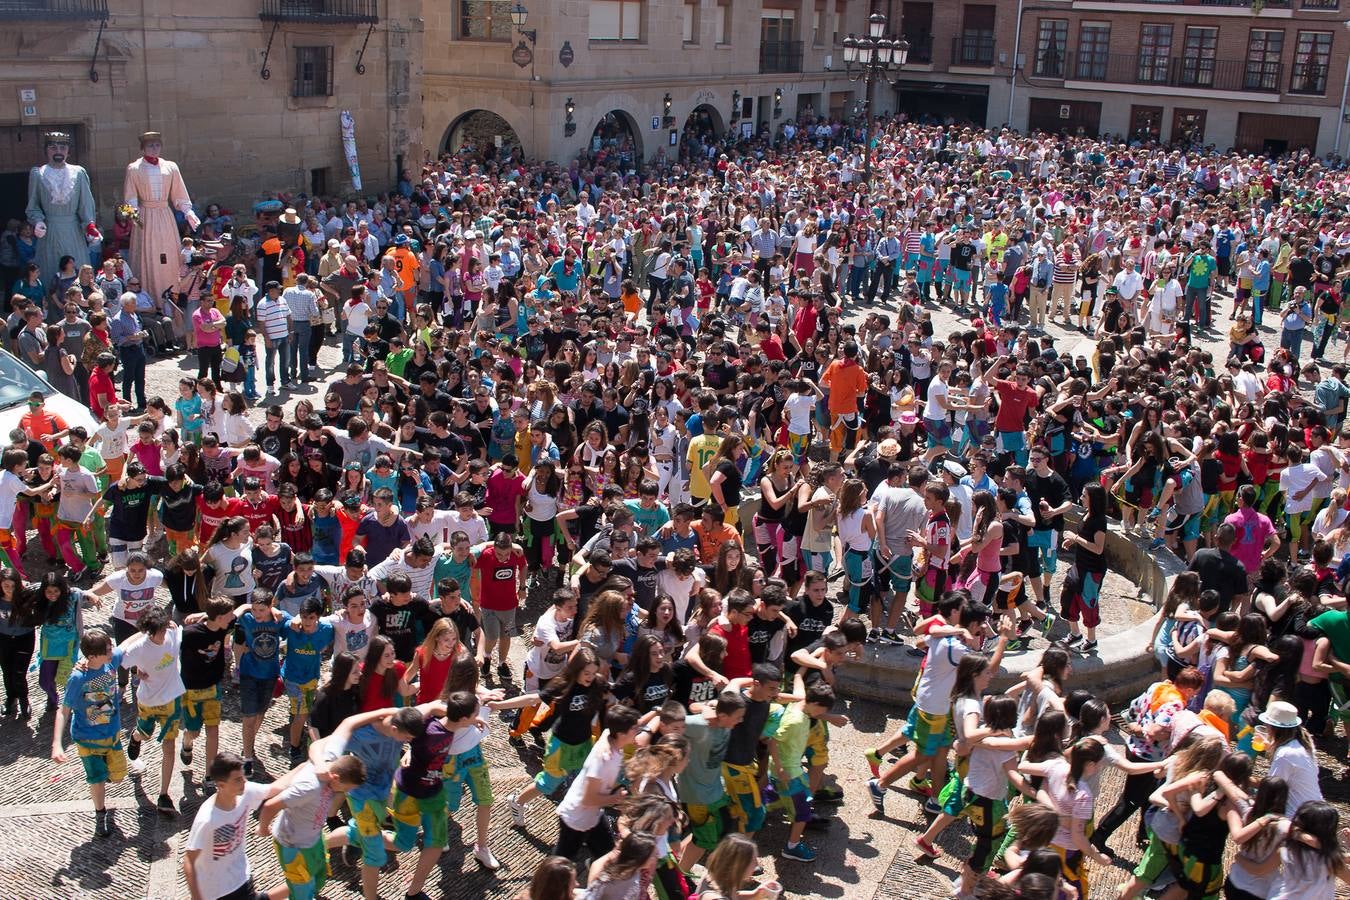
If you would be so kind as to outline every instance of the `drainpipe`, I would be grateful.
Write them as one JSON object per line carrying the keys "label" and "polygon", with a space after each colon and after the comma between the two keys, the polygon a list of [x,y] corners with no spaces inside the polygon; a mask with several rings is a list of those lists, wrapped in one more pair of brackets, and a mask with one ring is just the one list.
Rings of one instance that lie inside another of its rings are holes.
{"label": "drainpipe", "polygon": [[1008,127],[1012,127],[1013,110],[1020,49],[1020,34],[1023,15],[1023,0],[1018,0],[1016,16],[1014,47],[1012,61],[1012,72],[1010,80],[1010,88],[1007,114],[1005,123]]}
{"label": "drainpipe", "polygon": [[[1337,156],[1341,156],[1341,140],[1346,111],[1347,99],[1347,92],[1350,88],[1350,56],[1348,56],[1337,122],[1335,136],[1335,142],[1333,151]],[[1348,30],[1350,30],[1350,20],[1343,23]]]}

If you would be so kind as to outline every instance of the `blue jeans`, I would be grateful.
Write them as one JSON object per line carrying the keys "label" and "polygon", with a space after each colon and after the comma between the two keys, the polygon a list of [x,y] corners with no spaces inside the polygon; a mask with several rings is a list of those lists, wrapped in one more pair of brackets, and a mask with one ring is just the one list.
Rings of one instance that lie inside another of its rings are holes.
{"label": "blue jeans", "polygon": [[354,348],[355,342],[359,336],[351,332],[344,330],[342,336],[342,357],[344,365],[349,364],[354,360]]}
{"label": "blue jeans", "polygon": [[143,347],[138,344],[128,344],[119,348],[119,356],[122,367],[122,398],[129,403],[133,402],[133,390],[135,395],[135,405],[143,409],[146,405],[145,379],[146,357]]}
{"label": "blue jeans", "polygon": [[272,341],[265,351],[265,376],[268,387],[273,387],[276,382],[274,378],[275,370],[280,368],[280,382],[289,383],[293,379],[290,370],[289,341],[286,337]]}
{"label": "blue jeans", "polygon": [[869,270],[867,266],[852,265],[849,271],[847,293],[851,298],[861,299],[868,282]]}
{"label": "blue jeans", "polygon": [[1292,329],[1284,328],[1281,332],[1281,339],[1280,344],[1281,348],[1288,350],[1292,359],[1297,360],[1299,356],[1304,335],[1304,328]]}
{"label": "blue jeans", "polygon": [[288,344],[288,358],[290,371],[295,378],[306,381],[310,379],[308,363],[312,330],[311,323],[307,322],[293,322],[294,332]]}
{"label": "blue jeans", "polygon": [[256,365],[250,364],[245,367],[244,378],[244,393],[247,398],[257,398],[256,379]]}

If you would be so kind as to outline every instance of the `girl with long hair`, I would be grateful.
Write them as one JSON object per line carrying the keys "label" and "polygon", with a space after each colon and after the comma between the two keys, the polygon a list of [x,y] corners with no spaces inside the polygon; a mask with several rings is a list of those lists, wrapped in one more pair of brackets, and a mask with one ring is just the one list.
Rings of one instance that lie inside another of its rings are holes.
{"label": "girl with long hair", "polygon": [[558,856],[547,856],[538,864],[528,887],[516,896],[515,900],[573,900],[574,892],[576,888],[576,868],[571,860]]}
{"label": "girl with long hair", "polygon": [[1270,897],[1278,866],[1280,845],[1289,825],[1284,813],[1288,797],[1288,786],[1282,778],[1266,777],[1259,782],[1251,799],[1238,788],[1225,783],[1226,779],[1216,777],[1216,781],[1235,804],[1225,812],[1230,836],[1236,848],[1234,859],[1224,883],[1225,900],[1263,900]]}
{"label": "girl with long hair", "polygon": [[613,849],[593,862],[590,867],[588,885],[579,900],[612,900],[637,896],[641,889],[641,881],[653,872],[658,861],[656,837],[642,832],[634,831],[624,836]]}
{"label": "girl with long hair", "polygon": [[746,559],[744,551],[740,545],[733,542],[726,542],[719,547],[715,564],[709,574],[709,586],[724,596],[735,588],[750,589],[754,568]]}
{"label": "girl with long hair", "polygon": [[54,715],[60,707],[59,686],[64,686],[77,660],[79,639],[83,629],[82,607],[84,596],[80,589],[72,588],[64,576],[56,572],[48,572],[40,581],[37,590],[37,603],[42,616],[40,643],[39,685],[47,696],[48,706],[45,715]]}
{"label": "girl with long hair", "polygon": [[785,530],[784,525],[798,482],[793,475],[796,466],[791,450],[779,449],[771,456],[759,481],[761,496],[760,508],[753,518],[753,532],[763,568],[770,577],[781,577],[791,585],[797,580],[797,554],[796,537]]}
{"label": "girl with long hair", "polygon": [[1110,859],[1090,844],[1086,829],[1093,816],[1095,797],[1090,782],[1100,769],[1105,755],[1103,746],[1095,740],[1080,740],[1071,746],[1065,755],[1052,758],[1045,763],[1037,764],[1024,759],[1019,768],[1022,773],[1029,776],[1040,775],[1044,777],[1043,787],[1062,822],[1050,845],[1060,858],[1063,870],[1070,885],[1076,889],[1080,897],[1090,897],[1085,864],[1088,859],[1099,865],[1110,865]]}
{"label": "girl with long hair", "polygon": [[623,594],[614,590],[604,590],[593,599],[577,632],[581,641],[592,649],[602,663],[623,666],[627,661],[627,655],[620,650],[626,638],[627,600]]}
{"label": "girl with long hair", "polygon": [[695,895],[701,900],[768,900],[772,896],[761,887],[747,891],[742,889],[751,876],[758,863],[759,856],[757,846],[751,837],[738,833],[732,833],[724,836],[708,858],[705,873],[695,889]]}
{"label": "girl with long hair", "polygon": [[1002,565],[1003,524],[999,517],[994,495],[987,491],[980,490],[972,495],[973,518],[972,533],[960,553],[960,562],[970,565],[968,573],[957,586],[970,591],[973,599],[978,600],[993,608],[998,589]]}
{"label": "girl with long hair", "polygon": [[1066,645],[1088,655],[1097,650],[1096,628],[1100,621],[1100,593],[1107,566],[1104,550],[1107,531],[1106,489],[1099,483],[1089,483],[1084,488],[1081,497],[1085,509],[1079,532],[1065,532],[1062,541],[1063,550],[1075,549],[1075,562],[1065,582],[1061,596],[1061,615],[1068,623],[1071,634],[1066,640]]}
{"label": "girl with long hair", "polygon": [[851,478],[844,483],[839,495],[837,519],[837,531],[843,555],[844,571],[848,580],[847,593],[848,603],[843,615],[844,620],[861,615],[866,607],[870,612],[871,593],[873,589],[872,546],[876,538],[876,525],[867,503],[866,485],[861,479]]}
{"label": "girl with long hair", "polygon": [[684,640],[684,631],[679,623],[674,599],[667,594],[660,593],[649,611],[639,632],[639,637],[646,635],[655,636],[665,646],[666,658],[672,661],[676,659],[683,648]]}
{"label": "girl with long hair", "polygon": [[526,499],[525,508],[527,529],[524,541],[527,561],[533,571],[542,572],[550,570],[554,563],[554,540],[564,481],[557,472],[557,464],[546,458],[536,462],[526,479],[524,490]]}
{"label": "girl with long hair", "polygon": [[434,701],[440,697],[451,665],[461,649],[458,629],[449,618],[438,618],[429,630],[421,645],[415,650],[414,655],[403,676],[401,688],[405,688],[416,680],[415,696],[418,704]]}
{"label": "girl with long hair", "polygon": [[307,729],[311,742],[332,734],[343,720],[360,712],[361,696],[358,688],[362,674],[360,660],[351,652],[339,651],[333,654],[329,677],[319,689],[308,719]]}
{"label": "girl with long hair", "polygon": [[406,665],[396,658],[393,642],[383,635],[372,636],[363,664],[358,689],[361,699],[361,712],[368,712],[385,708],[405,705],[405,698],[413,695],[417,690],[405,682]]}
{"label": "girl with long hair", "polygon": [[613,694],[616,700],[627,703],[643,714],[663,705],[669,697],[672,674],[665,646],[660,637],[650,634],[639,634],[630,652],[628,663],[613,685]]}

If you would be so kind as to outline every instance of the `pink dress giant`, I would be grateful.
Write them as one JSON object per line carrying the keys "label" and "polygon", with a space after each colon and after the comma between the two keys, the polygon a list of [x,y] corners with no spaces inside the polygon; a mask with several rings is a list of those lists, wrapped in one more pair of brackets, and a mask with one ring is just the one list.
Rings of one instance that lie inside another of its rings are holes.
{"label": "pink dress giant", "polygon": [[[139,210],[140,224],[132,228],[129,262],[133,272],[141,277],[143,290],[157,300],[178,282],[180,269],[180,236],[173,209],[186,213],[191,211],[191,202],[177,165],[171,161],[161,158],[154,164],[140,156],[127,166],[124,188],[124,202]],[[115,298],[108,298],[109,303],[115,303]]]}

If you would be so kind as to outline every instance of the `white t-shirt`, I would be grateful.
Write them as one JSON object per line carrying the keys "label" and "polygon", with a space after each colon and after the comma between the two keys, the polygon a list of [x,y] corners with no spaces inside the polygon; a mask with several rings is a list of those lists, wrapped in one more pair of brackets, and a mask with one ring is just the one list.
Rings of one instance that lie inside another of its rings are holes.
{"label": "white t-shirt", "polygon": [[326,784],[320,783],[312,764],[306,763],[295,777],[290,785],[276,797],[284,806],[272,823],[271,834],[282,845],[291,848],[310,848],[320,839],[334,795],[333,790]]}
{"label": "white t-shirt", "polygon": [[188,837],[187,850],[201,851],[194,866],[199,889],[207,900],[215,900],[236,891],[250,879],[250,869],[245,849],[252,814],[266,799],[269,789],[268,785],[249,782],[232,810],[217,809],[217,796],[212,796],[198,810]]}
{"label": "white t-shirt", "polygon": [[111,460],[121,458],[127,453],[128,445],[128,420],[120,417],[116,425],[111,425],[106,422],[97,429],[91,437],[99,439],[99,452],[104,460]]}
{"label": "white t-shirt", "polygon": [[565,651],[555,651],[548,648],[551,641],[564,642],[572,640],[575,635],[575,619],[566,619],[559,623],[551,607],[537,621],[533,635],[534,644],[527,657],[527,665],[530,671],[542,684],[560,673],[566,664],[569,653]]}
{"label": "white t-shirt", "polygon": [[938,398],[946,399],[949,392],[948,385],[939,378],[934,378],[929,384],[926,403],[923,415],[925,419],[936,421],[947,419],[947,410],[938,404]]}
{"label": "white t-shirt", "polygon": [[1328,867],[1314,862],[1307,866],[1300,866],[1287,844],[1280,849],[1281,866],[1273,882],[1270,900],[1334,900],[1336,892],[1336,878]]}
{"label": "white t-shirt", "polygon": [[413,542],[425,535],[429,535],[437,545],[448,542],[449,534],[455,529],[453,525],[456,515],[453,511],[446,510],[433,510],[431,518],[428,522],[421,522],[416,515],[409,516],[404,520],[408,526]]}
{"label": "white t-shirt", "polygon": [[0,529],[8,530],[12,527],[14,513],[19,493],[25,486],[23,480],[9,470],[4,470],[0,475]]}
{"label": "white t-shirt", "polygon": [[186,690],[180,674],[179,663],[182,629],[170,626],[162,644],[155,644],[146,634],[138,635],[124,651],[121,666],[127,669],[136,669],[139,673],[139,683],[137,691],[137,702],[144,707],[162,706],[183,695]]}
{"label": "white t-shirt", "polygon": [[246,541],[239,549],[232,549],[222,542],[211,546],[205,555],[205,563],[209,564],[215,573],[210,589],[212,596],[238,597],[252,592],[257,585],[253,576],[252,551],[252,543]]}
{"label": "white t-shirt", "polygon": [[589,753],[580,772],[569,788],[557,811],[560,820],[573,830],[585,832],[596,826],[601,820],[603,809],[598,807],[586,807],[581,804],[587,790],[587,779],[597,778],[606,790],[611,790],[617,785],[624,758],[623,751],[609,747],[607,730],[600,741]]}
{"label": "white t-shirt", "polygon": [[790,433],[801,435],[811,434],[811,417],[816,409],[817,401],[815,395],[793,393],[789,395],[784,405],[784,411],[788,418],[788,428]]}
{"label": "white t-shirt", "polygon": [[456,531],[464,531],[469,540],[472,547],[488,541],[488,533],[486,523],[482,516],[475,514],[471,519],[463,519],[457,511],[451,513],[450,528],[451,535]]}
{"label": "white t-shirt", "polygon": [[147,570],[144,580],[138,584],[131,583],[125,570],[116,572],[105,580],[107,585],[117,591],[117,599],[111,614],[112,617],[134,625],[142,614],[153,605],[155,590],[163,583],[163,574],[159,569],[152,569]]}
{"label": "white t-shirt", "polygon": [[969,647],[958,636],[949,636],[930,643],[926,663],[914,696],[915,705],[923,712],[929,715],[949,715],[951,708],[951,698],[955,683],[956,669],[960,659],[970,652]]}
{"label": "white t-shirt", "polygon": [[695,567],[692,575],[683,579],[672,568],[668,567],[658,574],[658,592],[671,596],[676,612],[676,621],[683,623],[687,621],[690,613],[690,599],[693,593],[703,588],[707,581],[707,575],[701,567]]}
{"label": "white t-shirt", "polygon": [[529,519],[538,522],[548,522],[557,517],[559,503],[556,496],[549,495],[538,490],[535,478],[531,474],[527,495],[528,506],[526,514]]}
{"label": "white t-shirt", "polygon": [[364,330],[369,321],[371,309],[365,300],[349,300],[343,307],[347,320],[346,333],[360,336],[364,334]]}
{"label": "white t-shirt", "polygon": [[1291,818],[1304,802],[1324,800],[1319,781],[1319,771],[1315,760],[1299,740],[1291,740],[1281,745],[1274,753],[1268,776],[1284,778],[1288,785],[1288,795],[1285,814]]}
{"label": "white t-shirt", "polygon": [[376,621],[372,613],[367,609],[363,614],[363,621],[359,623],[349,622],[345,610],[325,617],[321,620],[333,626],[335,632],[333,645],[335,652],[347,651],[363,661],[367,651],[370,640],[376,633]]}

